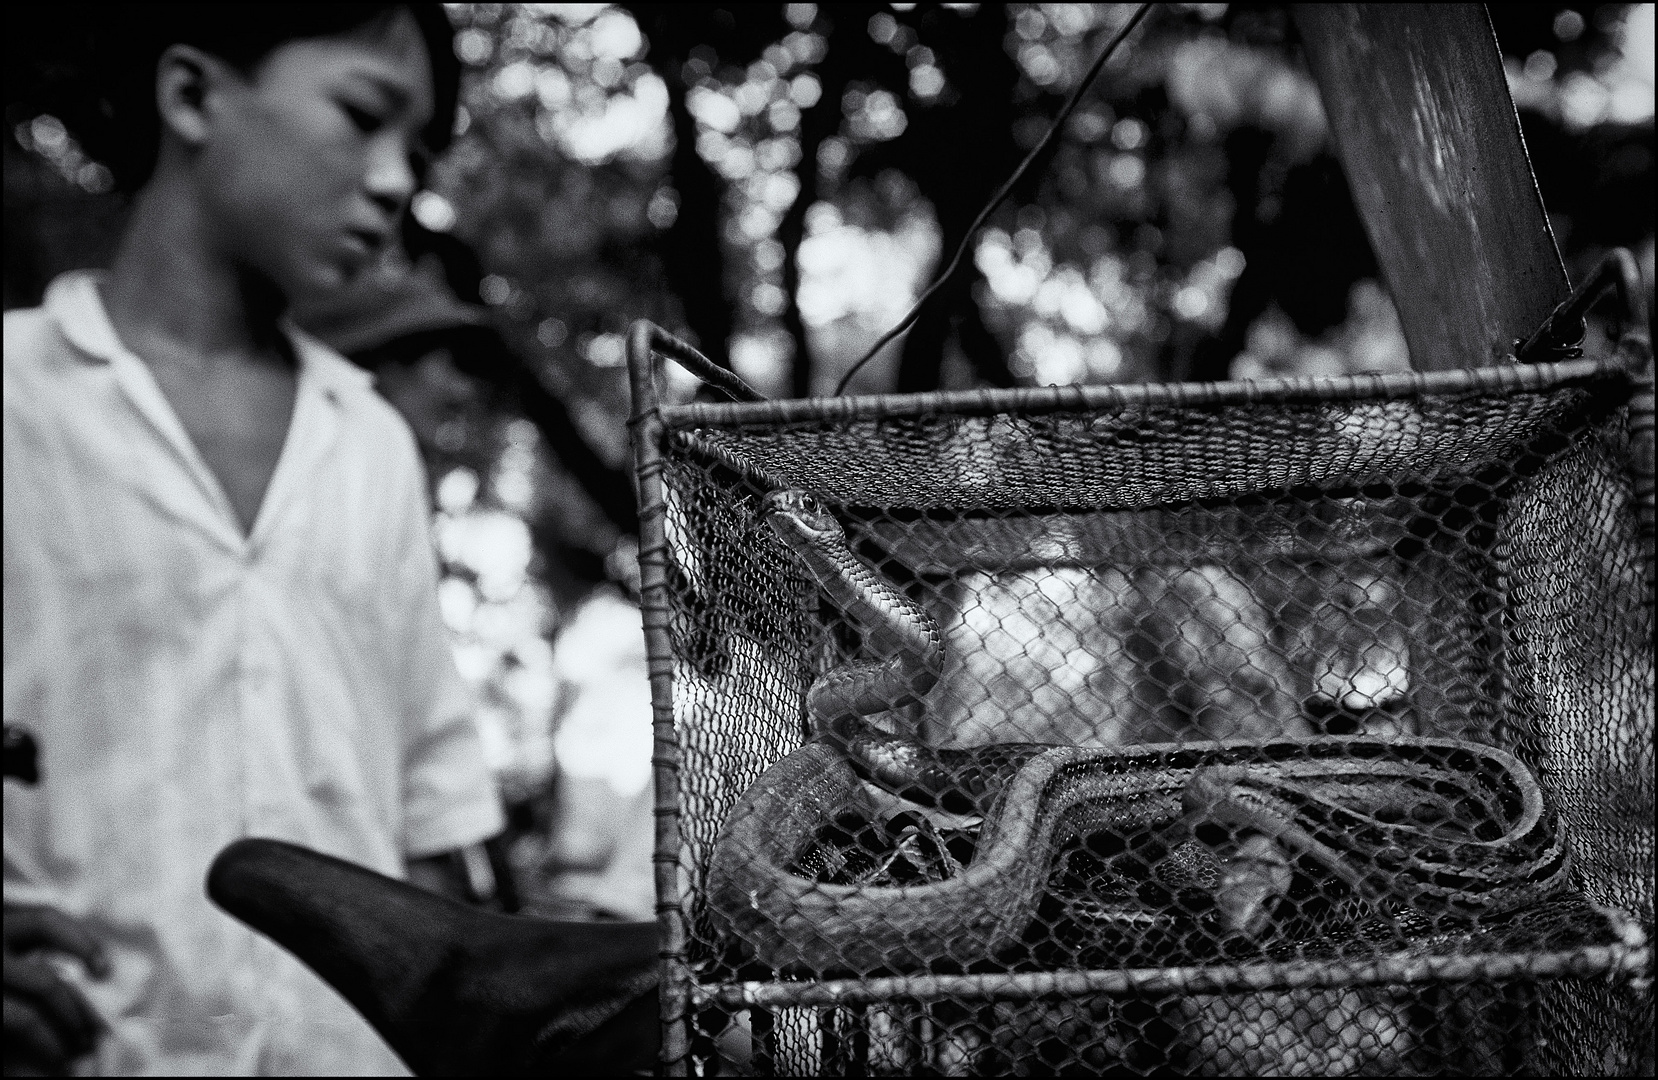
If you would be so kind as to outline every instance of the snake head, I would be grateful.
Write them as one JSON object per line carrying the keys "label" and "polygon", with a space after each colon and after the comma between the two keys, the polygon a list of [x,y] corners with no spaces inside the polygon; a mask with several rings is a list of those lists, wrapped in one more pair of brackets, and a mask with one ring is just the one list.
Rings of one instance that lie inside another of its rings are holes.
{"label": "snake head", "polygon": [[763,497],[759,513],[782,539],[821,540],[844,541],[844,530],[839,522],[818,499],[808,492],[797,488],[774,490]]}

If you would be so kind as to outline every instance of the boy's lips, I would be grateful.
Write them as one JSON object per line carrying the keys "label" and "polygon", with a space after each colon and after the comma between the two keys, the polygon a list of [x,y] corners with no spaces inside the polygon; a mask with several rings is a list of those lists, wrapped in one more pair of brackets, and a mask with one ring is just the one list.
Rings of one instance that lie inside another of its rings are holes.
{"label": "boy's lips", "polygon": [[369,255],[376,254],[384,245],[388,237],[387,233],[364,229],[347,229],[346,235],[352,246],[360,248],[363,253]]}

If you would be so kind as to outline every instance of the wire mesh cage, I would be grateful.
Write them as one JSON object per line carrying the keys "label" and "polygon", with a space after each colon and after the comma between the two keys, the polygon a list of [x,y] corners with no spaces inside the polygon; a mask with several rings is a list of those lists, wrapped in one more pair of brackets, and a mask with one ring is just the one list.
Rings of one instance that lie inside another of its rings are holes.
{"label": "wire mesh cage", "polygon": [[1176,1071],[1200,1074],[1651,1072],[1654,835],[1651,475],[1629,434],[1651,424],[1651,398],[1620,360],[1338,380],[1078,388],[658,406],[658,357],[691,351],[645,325],[633,335],[636,447],[645,529],[640,556],[656,712],[657,879],[664,950],[665,1071],[759,1075],[973,1075]]}

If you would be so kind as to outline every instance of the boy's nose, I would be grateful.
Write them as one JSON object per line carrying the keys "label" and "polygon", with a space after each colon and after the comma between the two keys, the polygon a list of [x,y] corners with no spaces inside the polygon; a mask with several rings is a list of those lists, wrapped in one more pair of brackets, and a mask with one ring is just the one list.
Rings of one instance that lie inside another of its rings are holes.
{"label": "boy's nose", "polygon": [[398,214],[416,191],[418,182],[407,148],[399,138],[375,139],[369,148],[365,186],[372,199],[393,215]]}

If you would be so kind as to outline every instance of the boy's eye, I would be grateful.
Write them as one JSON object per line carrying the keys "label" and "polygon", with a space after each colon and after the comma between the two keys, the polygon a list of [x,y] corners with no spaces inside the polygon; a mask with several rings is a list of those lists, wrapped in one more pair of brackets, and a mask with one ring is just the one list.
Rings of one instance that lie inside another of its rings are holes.
{"label": "boy's eye", "polygon": [[355,126],[364,134],[371,134],[383,126],[384,120],[374,113],[349,103],[342,102],[341,106]]}

